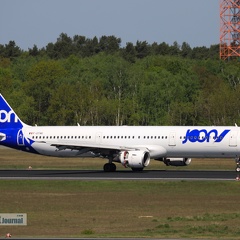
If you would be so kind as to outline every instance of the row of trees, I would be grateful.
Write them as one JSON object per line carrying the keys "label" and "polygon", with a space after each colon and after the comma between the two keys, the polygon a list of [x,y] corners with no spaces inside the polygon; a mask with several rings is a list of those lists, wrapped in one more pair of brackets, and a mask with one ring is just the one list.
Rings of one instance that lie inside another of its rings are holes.
{"label": "row of trees", "polygon": [[114,36],[103,36],[99,38],[95,37],[92,39],[77,35],[72,38],[62,32],[55,43],[50,43],[44,48],[40,49],[35,45],[27,51],[23,51],[18,47],[14,41],[10,41],[8,44],[2,45],[0,43],[0,56],[6,58],[15,58],[25,54],[35,57],[40,56],[46,56],[52,59],[65,59],[72,55],[83,58],[94,56],[100,53],[113,54],[120,54],[126,61],[133,63],[138,59],[142,59],[146,57],[159,55],[164,56],[180,56],[184,58],[197,59],[219,59],[219,45],[213,45],[209,48],[205,47],[197,47],[191,48],[188,43],[184,42],[180,45],[175,41],[172,46],[164,42],[159,44],[155,42],[153,44],[149,44],[145,41],[137,41],[135,45],[129,42],[123,47],[121,47],[121,39]]}
{"label": "row of trees", "polygon": [[48,125],[96,125],[227,125],[240,124],[240,70],[238,62],[225,62],[209,59],[205,60],[191,59],[182,56],[162,55],[150,55],[143,58],[137,58],[131,63],[119,52],[108,53],[101,52],[89,57],[81,57],[74,54],[58,59],[53,59],[46,54],[34,56],[26,53],[13,58],[0,57],[0,91],[13,107],[23,121],[29,124]]}

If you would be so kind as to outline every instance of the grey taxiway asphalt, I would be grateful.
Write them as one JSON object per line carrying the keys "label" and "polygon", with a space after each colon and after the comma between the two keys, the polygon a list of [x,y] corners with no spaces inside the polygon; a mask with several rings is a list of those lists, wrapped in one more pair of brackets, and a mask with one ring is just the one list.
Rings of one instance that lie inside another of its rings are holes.
{"label": "grey taxiway asphalt", "polygon": [[201,171],[179,170],[172,170],[168,171],[164,170],[146,170],[141,172],[123,171],[118,171],[109,173],[97,170],[59,170],[0,170],[0,179],[28,179],[59,180],[219,180],[235,180],[238,174],[234,171]]}

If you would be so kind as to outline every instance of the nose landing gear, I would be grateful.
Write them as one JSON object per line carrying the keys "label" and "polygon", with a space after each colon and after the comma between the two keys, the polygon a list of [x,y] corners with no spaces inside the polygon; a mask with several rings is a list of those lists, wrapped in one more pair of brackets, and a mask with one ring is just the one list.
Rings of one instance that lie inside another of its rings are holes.
{"label": "nose landing gear", "polygon": [[239,181],[240,179],[240,158],[236,158],[235,162],[236,160],[236,169],[237,175],[236,180]]}

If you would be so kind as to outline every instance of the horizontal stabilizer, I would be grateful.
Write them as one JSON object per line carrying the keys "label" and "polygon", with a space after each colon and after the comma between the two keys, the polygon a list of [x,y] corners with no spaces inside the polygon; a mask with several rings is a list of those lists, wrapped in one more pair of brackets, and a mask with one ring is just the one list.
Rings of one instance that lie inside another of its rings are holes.
{"label": "horizontal stabilizer", "polygon": [[2,141],[6,140],[6,134],[2,133],[0,133],[0,141]]}

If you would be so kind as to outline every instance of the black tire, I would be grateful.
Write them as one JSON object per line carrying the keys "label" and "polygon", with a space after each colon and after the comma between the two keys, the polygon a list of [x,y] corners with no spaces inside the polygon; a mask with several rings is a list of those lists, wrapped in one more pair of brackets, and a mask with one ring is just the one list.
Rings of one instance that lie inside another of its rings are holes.
{"label": "black tire", "polygon": [[143,171],[143,168],[132,168],[132,171],[136,172],[140,172]]}
{"label": "black tire", "polygon": [[116,170],[116,165],[113,163],[108,163],[104,164],[103,168],[104,172],[115,172]]}
{"label": "black tire", "polygon": [[104,164],[103,168],[104,172],[110,172],[110,170],[111,168],[109,163],[105,163],[107,164]]}
{"label": "black tire", "polygon": [[116,170],[116,165],[113,163],[109,164],[111,165],[111,172],[115,172]]}

